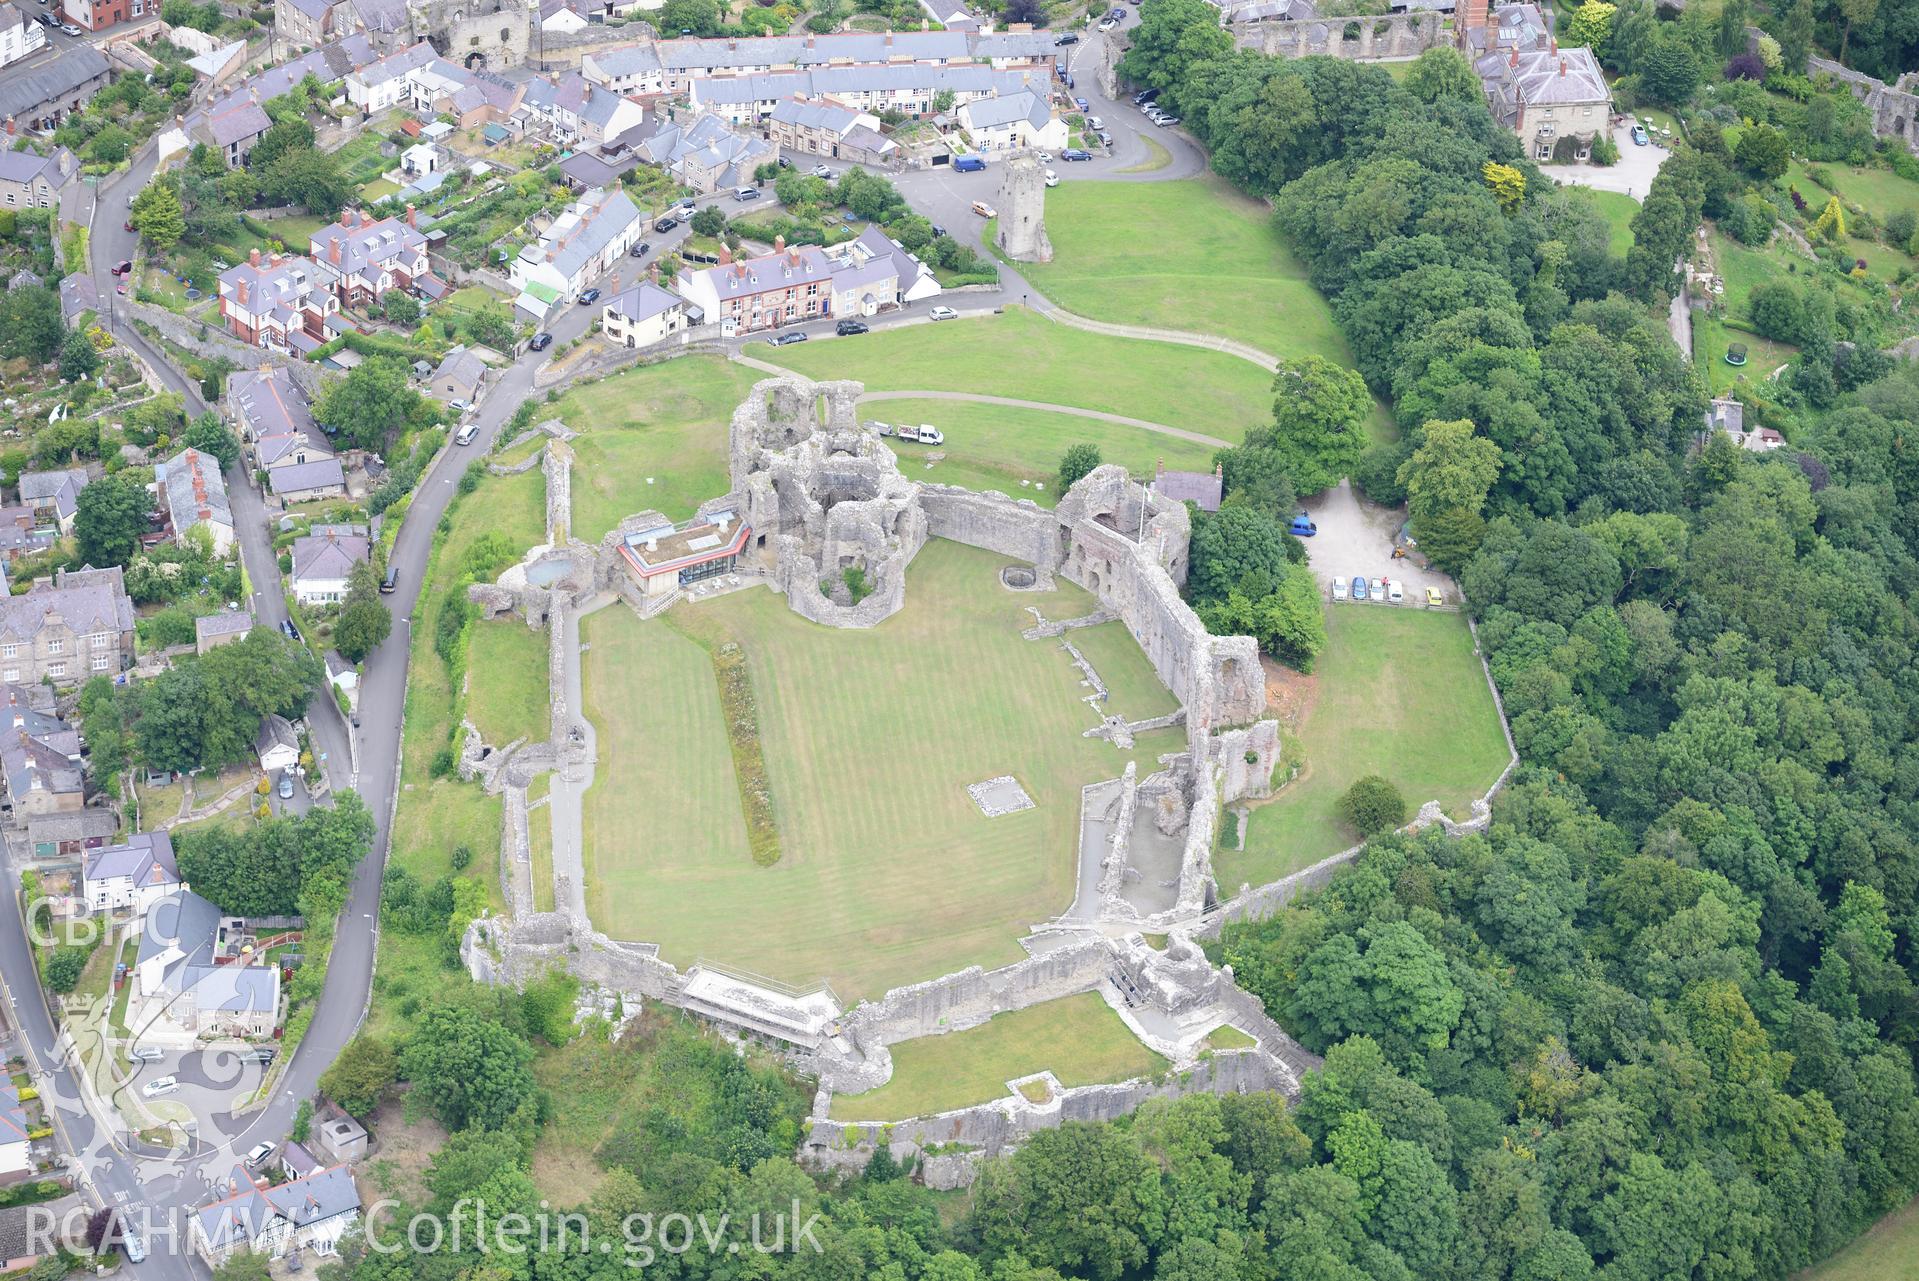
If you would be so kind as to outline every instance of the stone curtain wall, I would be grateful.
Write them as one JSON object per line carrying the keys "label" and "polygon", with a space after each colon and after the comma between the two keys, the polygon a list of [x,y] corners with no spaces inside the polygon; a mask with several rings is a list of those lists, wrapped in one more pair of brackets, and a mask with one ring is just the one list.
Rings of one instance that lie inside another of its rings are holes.
{"label": "stone curtain wall", "polygon": [[929,535],[988,550],[1035,566],[1043,580],[1049,579],[1057,566],[1058,521],[1055,515],[1027,499],[1016,500],[994,492],[981,493],[943,484],[921,483],[921,503],[926,515]]}
{"label": "stone curtain wall", "polygon": [[1320,54],[1355,61],[1406,60],[1447,42],[1441,13],[1410,13],[1378,17],[1340,19],[1336,18],[1288,21],[1262,20],[1233,24],[1228,28],[1237,47],[1272,55],[1298,58]]}
{"label": "stone curtain wall", "polygon": [[1873,113],[1875,135],[1882,138],[1897,138],[1903,141],[1910,152],[1919,156],[1919,97],[1904,87],[1912,82],[1913,72],[1900,76],[1899,87],[1888,86],[1884,82],[1829,60],[1813,57],[1808,60],[1808,73],[1813,76],[1828,75],[1847,86]]}

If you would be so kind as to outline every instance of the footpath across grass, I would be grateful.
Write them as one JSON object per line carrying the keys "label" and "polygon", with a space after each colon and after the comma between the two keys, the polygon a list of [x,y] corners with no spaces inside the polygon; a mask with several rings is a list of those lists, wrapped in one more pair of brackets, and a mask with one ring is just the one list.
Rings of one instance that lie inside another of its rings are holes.
{"label": "footpath across grass", "polygon": [[1245,849],[1216,854],[1217,875],[1223,898],[1237,893],[1242,883],[1259,886],[1307,866],[1350,845],[1356,837],[1337,819],[1336,800],[1357,779],[1377,772],[1397,785],[1410,810],[1434,798],[1451,818],[1467,818],[1471,801],[1493,783],[1509,759],[1497,712],[1463,614],[1348,603],[1327,609],[1328,644],[1320,658],[1301,723],[1293,727],[1279,770],[1300,762],[1302,771],[1272,799],[1252,811]]}
{"label": "footpath across grass", "polygon": [[1055,255],[1049,264],[1019,264],[1019,272],[1052,301],[1081,315],[1113,323],[1164,327],[1231,338],[1283,359],[1313,354],[1350,366],[1352,356],[1323,296],[1310,283],[1306,270],[1274,227],[1267,205],[1239,194],[1221,179],[1212,177],[1155,183],[1073,182],[1046,191],[1045,222]]}
{"label": "footpath across grass", "polygon": [[1002,314],[881,330],[865,336],[780,347],[750,344],[747,354],[818,379],[858,379],[874,390],[929,390],[968,392],[1091,409],[1163,424],[1237,443],[1249,427],[1272,422],[1272,376],[1252,362],[1209,350],[1167,343],[1108,337],[1044,319],[1025,307],[1012,306]]}
{"label": "footpath across grass", "polygon": [[597,542],[624,517],[650,508],[676,520],[690,516],[699,503],[728,491],[728,434],[731,415],[753,384],[767,375],[713,356],[690,356],[631,370],[567,392],[557,404],[543,407],[539,418],[558,417],[582,436],[571,444],[577,459],[572,475],[573,533],[589,543]]}
{"label": "footpath across grass", "polygon": [[1160,459],[1173,469],[1211,471],[1215,448],[1135,427],[1062,413],[959,401],[925,400],[885,400],[862,405],[861,416],[893,423],[929,423],[940,427],[946,438],[940,461],[928,466],[926,446],[893,442],[903,473],[913,480],[960,485],[975,490],[994,489],[1050,507],[1057,503],[1057,463],[1068,448],[1081,442],[1098,444],[1104,462],[1122,464],[1137,477],[1149,477]]}
{"label": "footpath across grass", "polygon": [[1167,1067],[1165,1059],[1143,1045],[1096,993],[1087,992],[1002,1014],[972,1029],[902,1042],[891,1046],[894,1072],[888,1083],[859,1095],[835,1095],[829,1114],[840,1121],[893,1121],[984,1103],[1007,1095],[1006,1081],[1049,1070],[1068,1088],[1119,1081],[1157,1073]]}

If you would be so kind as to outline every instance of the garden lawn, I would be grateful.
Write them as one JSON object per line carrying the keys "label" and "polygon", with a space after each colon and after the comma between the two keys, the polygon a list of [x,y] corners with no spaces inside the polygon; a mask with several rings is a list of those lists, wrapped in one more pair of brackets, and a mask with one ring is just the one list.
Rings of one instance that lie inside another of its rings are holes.
{"label": "garden lawn", "polygon": [[697,355],[634,369],[570,391],[549,411],[582,436],[570,443],[576,455],[572,491],[574,534],[590,543],[597,542],[624,517],[651,508],[674,520],[691,516],[698,503],[728,492],[728,437],[731,414],[753,385],[766,375],[716,357]]}
{"label": "garden lawn", "polygon": [[1569,186],[1566,191],[1581,193],[1576,199],[1583,198],[1605,217],[1610,230],[1610,253],[1616,257],[1624,257],[1631,248],[1633,237],[1630,224],[1640,209],[1640,203],[1632,197],[1621,193]]}
{"label": "garden lawn", "polygon": [[946,435],[942,460],[928,467],[926,446],[890,441],[903,470],[911,479],[961,485],[973,489],[994,489],[1052,506],[1056,501],[1058,462],[1067,449],[1078,443],[1098,444],[1104,462],[1122,464],[1137,477],[1150,477],[1160,459],[1172,468],[1211,472],[1215,448],[1127,425],[1049,411],[964,402],[929,400],[875,400],[862,408],[861,415],[894,423],[931,423]]}
{"label": "garden lawn", "polygon": [[1347,603],[1327,608],[1328,643],[1316,667],[1316,697],[1289,741],[1278,773],[1297,763],[1301,771],[1277,796],[1252,811],[1244,851],[1221,850],[1215,857],[1222,895],[1229,897],[1244,883],[1261,886],[1350,846],[1356,837],[1337,819],[1336,802],[1352,783],[1369,774],[1382,774],[1398,787],[1411,814],[1425,801],[1437,798],[1448,815],[1461,819],[1469,816],[1470,802],[1495,781],[1510,760],[1494,702],[1463,614]]}
{"label": "garden lawn", "polygon": [[1272,422],[1272,376],[1251,362],[1217,352],[1165,343],[1108,337],[1049,321],[1022,307],[1008,307],[1004,314],[887,329],[854,339],[818,342],[780,348],[754,344],[750,355],[819,379],[852,378],[875,390],[927,390],[973,392],[1097,410],[1163,424],[1237,443],[1249,427]]}
{"label": "garden lawn", "polygon": [[[935,538],[908,570],[905,608],[870,631],[823,628],[801,618],[776,594],[755,589],[676,609],[645,623],[621,607],[584,618],[586,711],[598,729],[599,770],[585,804],[587,903],[595,924],[617,939],[658,942],[664,959],[683,966],[701,956],[800,985],[825,977],[843,1002],[980,963],[991,968],[1022,956],[1016,941],[1031,925],[1063,910],[1073,897],[1080,788],[1119,775],[1130,758],[1152,769],[1162,740],[1124,752],[1082,733],[1097,722],[1068,654],[1056,643],[1023,640],[1030,604],[1052,617],[1071,617],[1093,609],[1093,597],[1070,584],[1050,593],[1009,593],[996,582],[1004,557]],[[771,868],[751,862],[711,660],[689,633],[736,640],[745,650],[783,854]],[[999,818],[984,818],[964,787],[1003,774],[1015,775],[1037,806]]]}
{"label": "garden lawn", "polygon": [[1061,639],[1071,642],[1099,675],[1109,694],[1108,703],[1100,709],[1104,715],[1120,714],[1130,721],[1154,718],[1177,711],[1178,701],[1160,681],[1150,662],[1123,622],[1117,620],[1090,627],[1073,629]]}
{"label": "garden lawn", "polygon": [[519,738],[542,742],[548,735],[547,641],[544,633],[528,628],[516,615],[510,614],[499,620],[475,623],[470,634],[467,682],[468,714],[488,744],[500,748]]}
{"label": "garden lawn", "polygon": [[1041,292],[1067,310],[1106,322],[1164,327],[1232,338],[1283,359],[1313,354],[1350,366],[1351,354],[1332,317],[1329,305],[1308,279],[1306,270],[1273,226],[1268,207],[1235,192],[1221,179],[1211,178],[1151,183],[1073,182],[1047,191],[1045,225],[1055,253],[1049,264],[1020,264],[1019,271]]}
{"label": "garden lawn", "polygon": [[1910,1281],[1914,1273],[1914,1260],[1919,1257],[1919,1200],[1914,1200],[1884,1217],[1844,1249],[1822,1264],[1797,1274],[1798,1281]]}
{"label": "garden lawn", "polygon": [[[1762,385],[1775,369],[1791,360],[1797,353],[1796,347],[1765,338],[1753,332],[1732,327],[1723,319],[1695,311],[1693,318],[1694,361],[1706,376],[1711,390],[1717,394],[1743,381],[1750,385]],[[1747,363],[1743,366],[1728,365],[1724,359],[1729,343],[1742,342],[1747,348]]]}
{"label": "garden lawn", "polygon": [[892,1045],[893,1075],[885,1085],[858,1095],[834,1095],[830,1116],[840,1121],[895,1121],[987,1102],[1006,1096],[1008,1080],[1050,1070],[1067,1088],[1118,1081],[1155,1074],[1166,1067],[1166,1060],[1142,1044],[1096,993],[1087,992],[995,1016],[984,1024],[958,1032],[918,1038]]}
{"label": "garden lawn", "polygon": [[305,254],[309,247],[313,233],[325,225],[329,220],[312,215],[300,214],[260,220],[272,236],[278,239],[293,253]]}
{"label": "garden lawn", "polygon": [[[401,758],[401,793],[393,824],[389,863],[415,874],[426,886],[449,874],[479,878],[496,908],[502,906],[497,868],[502,802],[474,783],[432,778],[433,755],[449,743],[461,709],[447,667],[433,646],[442,601],[466,551],[484,535],[500,532],[518,548],[531,548],[544,535],[544,480],[538,469],[514,477],[488,477],[450,513],[450,526],[433,553],[413,616]],[[439,937],[414,935],[392,928],[381,930],[369,1030],[388,1035],[403,1031],[407,1020],[464,976],[443,964]],[[545,663],[520,675],[545,693]],[[471,857],[466,868],[455,874],[452,854],[463,846]],[[475,623],[470,634],[476,638],[492,624]]]}
{"label": "garden lawn", "polygon": [[[530,853],[530,871],[533,904],[536,913],[555,910],[555,893],[552,868],[552,810],[549,804],[529,809],[528,818]],[[537,775],[527,790],[527,802],[530,807],[550,794],[551,772]]]}

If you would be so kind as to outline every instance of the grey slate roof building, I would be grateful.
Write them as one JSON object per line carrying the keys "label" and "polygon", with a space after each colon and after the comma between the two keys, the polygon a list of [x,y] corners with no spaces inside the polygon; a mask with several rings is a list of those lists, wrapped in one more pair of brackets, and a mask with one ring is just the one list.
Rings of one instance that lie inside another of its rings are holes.
{"label": "grey slate roof building", "polygon": [[1218,466],[1210,473],[1166,469],[1162,459],[1158,464],[1151,487],[1156,494],[1181,502],[1192,501],[1203,511],[1216,512],[1220,506],[1223,494],[1223,466]]}
{"label": "grey slate roof building", "polygon": [[276,367],[258,371],[237,371],[229,377],[228,401],[243,438],[253,440],[305,432],[320,436],[306,394],[283,369]]}
{"label": "grey slate roof building", "polygon": [[322,491],[345,490],[346,478],[344,468],[337,458],[325,457],[302,463],[289,464],[270,470],[268,476],[269,489],[275,496],[298,502]]}
{"label": "grey slate roof building", "polygon": [[195,1249],[210,1263],[251,1249],[276,1254],[316,1239],[332,1242],[358,1219],[361,1201],[348,1167],[333,1166],[275,1186],[258,1186],[244,1166],[236,1165],[226,1182],[224,1196],[196,1210],[192,1227]]}
{"label": "grey slate roof building", "polygon": [[34,128],[77,109],[107,84],[111,67],[105,56],[89,44],[76,43],[61,46],[53,58],[30,67],[13,67],[0,77],[0,120],[13,119],[17,127]]}
{"label": "grey slate roof building", "polygon": [[250,609],[224,610],[195,618],[196,650],[201,653],[220,644],[245,637],[256,623]]}
{"label": "grey slate roof building", "polygon": [[445,399],[461,399],[470,403],[476,398],[488,369],[487,364],[471,349],[461,345],[450,350],[433,373],[429,381],[433,393]]}
{"label": "grey slate roof building", "polygon": [[63,319],[71,324],[82,314],[89,310],[97,311],[99,307],[98,291],[91,276],[85,273],[75,272],[63,278],[59,287]]}
{"label": "grey slate roof building", "polygon": [[215,555],[224,556],[231,546],[235,528],[231,506],[217,459],[189,447],[165,462],[157,477],[163,501],[177,538],[184,538],[190,529],[205,527],[212,539]]}
{"label": "grey slate roof building", "polygon": [[96,911],[133,906],[145,900],[178,890],[181,885],[170,836],[164,831],[133,833],[124,843],[100,847],[88,853],[84,861],[83,882],[89,910]]}
{"label": "grey slate roof building", "polygon": [[77,512],[77,495],[89,482],[89,474],[82,468],[75,467],[41,472],[22,472],[18,484],[22,504],[50,513],[52,522],[66,530]]}
{"label": "grey slate roof building", "polygon": [[606,304],[606,310],[618,314],[630,322],[638,322],[660,315],[673,308],[686,305],[680,297],[650,282],[643,281],[617,295]]}
{"label": "grey slate roof building", "polygon": [[38,579],[27,594],[0,598],[0,683],[33,685],[45,679],[68,685],[94,674],[114,674],[124,669],[133,659],[134,611],[124,588],[122,572],[118,566],[101,570],[57,571],[52,579]]}

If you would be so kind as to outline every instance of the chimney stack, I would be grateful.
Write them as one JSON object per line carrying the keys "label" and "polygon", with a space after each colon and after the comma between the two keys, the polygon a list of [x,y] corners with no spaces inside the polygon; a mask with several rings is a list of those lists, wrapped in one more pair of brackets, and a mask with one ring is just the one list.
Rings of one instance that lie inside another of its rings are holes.
{"label": "chimney stack", "polygon": [[342,260],[341,238],[336,237],[330,240],[328,247],[328,260],[337,266]]}
{"label": "chimney stack", "polygon": [[1509,67],[1517,69],[1519,61],[1519,49],[1516,43],[1512,48],[1509,60]]}
{"label": "chimney stack", "polygon": [[5,131],[7,135],[11,136],[15,134],[16,128],[16,123],[14,117],[10,116],[5,120]]}
{"label": "chimney stack", "polygon": [[350,229],[352,225],[353,211],[349,208],[343,208],[339,217],[339,224],[342,229]]}
{"label": "chimney stack", "polygon": [[1561,55],[1559,62],[1559,76],[1564,77],[1567,73],[1567,59]]}
{"label": "chimney stack", "polygon": [[733,260],[731,250],[725,244],[721,244],[719,251],[718,258],[719,265],[725,266],[731,264]]}
{"label": "chimney stack", "polygon": [[416,206],[410,202],[405,209],[405,220],[408,226],[417,228]]}
{"label": "chimney stack", "polygon": [[236,290],[238,303],[244,307],[249,303],[249,282],[243,278],[237,282]]}
{"label": "chimney stack", "polygon": [[783,234],[776,234],[774,246],[775,255],[785,253],[786,243]]}
{"label": "chimney stack", "polygon": [[249,264],[257,269],[261,263],[261,253],[258,248],[254,248],[249,251]]}

